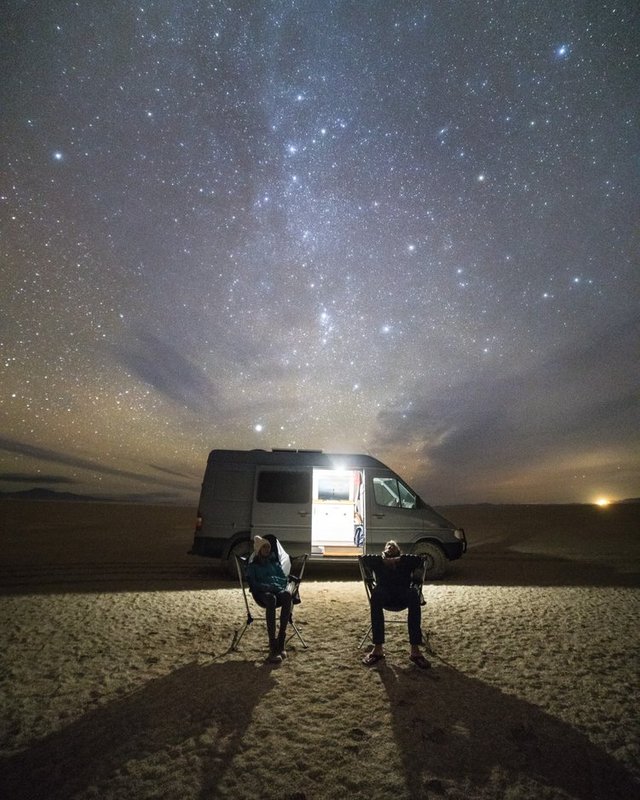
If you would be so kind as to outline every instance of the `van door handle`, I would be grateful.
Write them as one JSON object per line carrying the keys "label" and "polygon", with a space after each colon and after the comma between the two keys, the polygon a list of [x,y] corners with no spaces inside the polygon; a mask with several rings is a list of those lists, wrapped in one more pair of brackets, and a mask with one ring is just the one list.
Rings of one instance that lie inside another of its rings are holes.
{"label": "van door handle", "polygon": [[374,513],[373,516],[379,519],[380,519],[384,518],[385,514],[383,513]]}
{"label": "van door handle", "polygon": [[305,510],[299,510],[298,513],[301,517],[308,517],[310,512]]}

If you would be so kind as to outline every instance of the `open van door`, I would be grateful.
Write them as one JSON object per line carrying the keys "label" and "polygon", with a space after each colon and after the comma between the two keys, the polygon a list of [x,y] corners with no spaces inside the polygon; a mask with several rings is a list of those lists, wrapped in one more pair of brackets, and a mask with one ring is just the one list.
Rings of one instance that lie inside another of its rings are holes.
{"label": "open van door", "polygon": [[312,468],[308,467],[297,468],[277,466],[259,466],[256,471],[255,490],[252,518],[252,536],[272,534],[278,538],[287,552],[293,556],[310,552],[311,544],[312,504]]}
{"label": "open van door", "polygon": [[334,468],[313,468],[313,492],[312,557],[318,556],[334,558],[352,558],[363,554],[364,530],[362,524],[362,514],[359,509],[362,501],[361,494],[362,471],[358,469],[333,467]]}
{"label": "open van door", "polygon": [[385,543],[389,540],[395,540],[402,544],[417,540],[423,532],[423,512],[419,507],[419,500],[416,494],[393,473],[389,470],[366,469],[365,473],[366,487],[365,495],[366,503],[366,549],[368,553],[381,552]]}

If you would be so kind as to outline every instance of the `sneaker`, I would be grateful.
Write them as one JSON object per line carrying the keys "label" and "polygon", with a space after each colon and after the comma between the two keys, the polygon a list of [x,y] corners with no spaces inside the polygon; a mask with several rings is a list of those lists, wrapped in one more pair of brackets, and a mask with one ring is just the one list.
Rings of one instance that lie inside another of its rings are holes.
{"label": "sneaker", "polygon": [[269,663],[281,663],[283,659],[281,654],[277,652],[272,652],[269,657],[268,659]]}

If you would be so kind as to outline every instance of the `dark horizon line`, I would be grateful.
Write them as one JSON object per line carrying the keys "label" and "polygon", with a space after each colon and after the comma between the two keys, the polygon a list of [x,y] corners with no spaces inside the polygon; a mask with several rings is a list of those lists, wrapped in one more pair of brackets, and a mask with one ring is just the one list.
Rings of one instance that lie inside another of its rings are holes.
{"label": "dark horizon line", "polygon": [[[187,506],[184,498],[161,497],[153,494],[143,495],[139,494],[127,495],[95,495],[64,492],[38,487],[32,489],[9,492],[0,492],[0,499],[15,499],[20,500],[85,502],[123,504]],[[480,506],[484,507],[509,506],[594,506],[598,504],[591,502],[568,501],[564,502],[499,502],[477,501],[476,502],[442,503],[430,503],[433,507],[444,508]],[[619,505],[640,504],[640,497],[612,501],[609,505],[614,506]]]}

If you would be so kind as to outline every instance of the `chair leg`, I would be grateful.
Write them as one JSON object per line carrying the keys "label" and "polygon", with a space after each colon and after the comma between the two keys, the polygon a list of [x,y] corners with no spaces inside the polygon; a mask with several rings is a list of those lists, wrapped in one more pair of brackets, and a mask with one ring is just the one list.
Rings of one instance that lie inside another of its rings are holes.
{"label": "chair leg", "polygon": [[232,643],[230,649],[232,651],[237,651],[240,642],[248,628],[253,622],[253,617],[249,614],[244,624],[239,632],[236,630],[234,633]]}
{"label": "chair leg", "polygon": [[[254,620],[251,616],[245,622],[240,631],[235,631],[233,637],[232,643],[230,647],[230,651],[234,652],[238,650],[239,644],[247,630]],[[308,646],[300,630],[293,620],[292,618],[289,622],[289,624],[293,629],[294,632],[287,637],[287,643],[295,636],[299,639],[303,647],[307,650]]]}
{"label": "chair leg", "polygon": [[297,636],[300,641],[305,649],[309,647],[308,646],[301,633],[299,629],[293,620],[294,619],[290,619],[289,624],[293,629],[294,633],[289,635],[288,640],[289,642],[294,635]]}
{"label": "chair leg", "polygon": [[[428,640],[430,633],[429,629],[425,637],[424,630],[421,627],[422,641],[424,646],[427,651],[433,653],[430,647]],[[368,629],[362,638],[359,644],[359,649],[361,649],[366,641],[369,639],[372,631],[372,626],[370,625]]]}
{"label": "chair leg", "polygon": [[372,631],[372,626],[371,624],[360,642],[359,647],[360,650],[363,646],[366,640],[370,638],[370,635]]}

